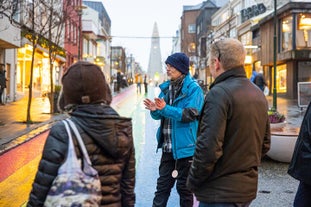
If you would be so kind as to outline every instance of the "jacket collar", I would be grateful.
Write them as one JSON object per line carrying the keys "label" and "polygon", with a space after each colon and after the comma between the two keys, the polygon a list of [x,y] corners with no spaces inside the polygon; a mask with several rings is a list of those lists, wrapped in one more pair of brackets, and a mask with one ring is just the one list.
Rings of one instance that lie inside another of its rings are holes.
{"label": "jacket collar", "polygon": [[218,76],[211,85],[210,88],[210,89],[216,85],[217,84],[223,81],[224,81],[229,78],[234,77],[245,77],[246,79],[246,74],[243,66],[241,66],[227,70]]}
{"label": "jacket collar", "polygon": [[[189,84],[195,81],[191,76],[189,72],[184,78],[184,79],[181,91],[182,94],[186,93],[186,89],[187,90]],[[172,81],[169,80],[165,82],[159,85],[159,86],[162,92],[163,91],[165,94],[167,90],[168,90],[170,82]]]}

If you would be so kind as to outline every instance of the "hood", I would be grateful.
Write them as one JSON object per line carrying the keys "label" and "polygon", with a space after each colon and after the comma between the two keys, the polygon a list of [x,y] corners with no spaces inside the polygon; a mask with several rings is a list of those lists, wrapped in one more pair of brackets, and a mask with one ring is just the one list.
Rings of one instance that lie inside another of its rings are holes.
{"label": "hood", "polygon": [[123,157],[130,151],[133,146],[132,125],[131,118],[120,117],[114,109],[107,105],[103,104],[97,104],[95,105],[81,105],[76,107],[70,114],[73,121],[82,129],[84,133],[106,152],[110,155],[115,158]]}

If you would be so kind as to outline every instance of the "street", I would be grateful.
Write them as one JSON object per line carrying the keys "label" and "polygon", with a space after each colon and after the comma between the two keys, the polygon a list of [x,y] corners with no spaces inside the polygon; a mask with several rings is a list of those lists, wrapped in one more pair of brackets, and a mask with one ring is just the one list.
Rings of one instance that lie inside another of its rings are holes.
{"label": "street", "polygon": [[[136,205],[138,207],[145,207],[152,206],[152,201],[156,185],[156,181],[158,176],[158,168],[161,151],[156,154],[156,142],[155,135],[159,122],[151,118],[148,111],[144,109],[143,100],[145,97],[151,98],[156,97],[160,89],[151,87],[148,94],[137,94],[136,87],[132,86],[124,94],[113,101],[112,106],[118,111],[121,116],[132,117],[133,127],[133,131],[136,153]],[[44,142],[49,131],[47,131],[38,135],[31,140],[5,153],[0,156],[0,167],[1,171],[0,180],[0,206],[18,207],[24,204],[27,200],[41,154]],[[292,202],[295,194],[298,182],[286,174],[288,163],[281,163],[265,158],[259,170],[259,179],[258,194],[256,199],[251,205],[251,207],[288,207],[292,206]],[[179,197],[174,187],[170,197],[168,207],[179,207]]]}

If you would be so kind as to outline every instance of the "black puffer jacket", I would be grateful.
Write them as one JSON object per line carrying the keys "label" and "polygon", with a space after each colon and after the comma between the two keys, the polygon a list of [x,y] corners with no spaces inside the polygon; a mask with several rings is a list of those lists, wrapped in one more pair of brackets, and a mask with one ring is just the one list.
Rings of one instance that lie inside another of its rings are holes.
{"label": "black puffer jacket", "polygon": [[292,177],[311,186],[311,102],[310,102],[303,119],[300,129],[299,135],[297,139],[296,143],[291,162],[289,166],[288,172]]}
{"label": "black puffer jacket", "polygon": [[268,104],[266,99],[261,90],[247,79],[243,67],[228,70],[217,77],[212,85],[208,94],[207,93],[201,115],[196,146],[196,150],[193,159],[193,163],[190,169],[187,183],[189,188],[194,192],[198,200],[207,203],[228,202],[243,203],[251,201],[256,197],[258,177],[258,167],[260,164],[262,156],[269,150],[270,144],[270,126],[267,112],[268,108]]}
{"label": "black puffer jacket", "polygon": [[[76,124],[83,140],[85,144],[94,168],[98,171],[102,186],[102,197],[101,206],[110,207],[133,207],[135,204],[135,195],[134,191],[135,181],[135,156],[132,133],[132,124],[130,118],[121,118],[110,106],[97,104],[98,105],[83,105],[79,106],[70,114],[72,119]],[[60,122],[51,128],[51,129],[45,144],[42,156],[29,199],[28,207],[42,206],[45,200],[47,194],[60,166],[63,162],[66,156],[68,147],[68,138],[64,124]],[[76,139],[74,139],[78,156],[80,158],[80,152],[77,145]]]}

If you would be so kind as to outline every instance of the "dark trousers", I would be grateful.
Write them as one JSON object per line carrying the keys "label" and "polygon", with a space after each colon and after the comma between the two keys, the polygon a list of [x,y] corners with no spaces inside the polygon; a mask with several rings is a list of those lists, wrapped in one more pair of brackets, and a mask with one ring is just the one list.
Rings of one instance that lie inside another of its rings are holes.
{"label": "dark trousers", "polygon": [[137,83],[137,93],[141,93],[141,83]]}
{"label": "dark trousers", "polygon": [[303,182],[300,182],[296,194],[294,201],[294,207],[309,207],[311,204],[311,186]]}
{"label": "dark trousers", "polygon": [[247,203],[204,203],[200,202],[199,207],[249,207],[249,206],[251,202]]}
{"label": "dark trousers", "polygon": [[[3,101],[2,97],[4,89],[5,88],[0,86],[0,104],[3,104],[3,102],[2,99]],[[4,98],[5,98],[5,97],[4,96]]]}
{"label": "dark trousers", "polygon": [[145,93],[148,93],[148,85],[149,84],[145,83],[144,84]]}
{"label": "dark trousers", "polygon": [[[162,153],[161,162],[159,168],[159,177],[157,180],[157,186],[154,199],[153,200],[153,207],[166,207],[172,189],[176,180],[176,188],[178,193],[180,197],[180,207],[193,207],[193,195],[191,191],[186,187],[186,182],[189,170],[191,163],[192,157],[185,158],[179,159],[176,162],[173,158],[172,153]],[[178,173],[177,179],[172,177],[172,173],[176,166]]]}

